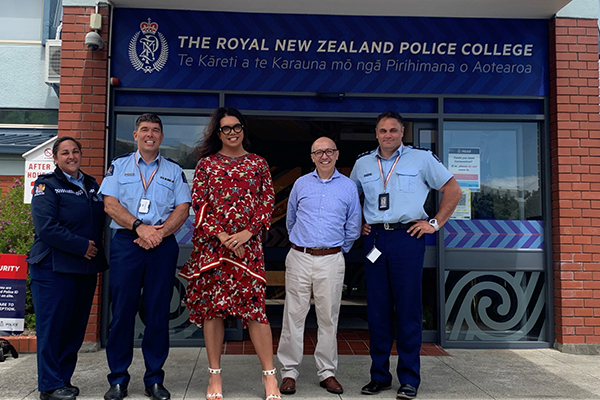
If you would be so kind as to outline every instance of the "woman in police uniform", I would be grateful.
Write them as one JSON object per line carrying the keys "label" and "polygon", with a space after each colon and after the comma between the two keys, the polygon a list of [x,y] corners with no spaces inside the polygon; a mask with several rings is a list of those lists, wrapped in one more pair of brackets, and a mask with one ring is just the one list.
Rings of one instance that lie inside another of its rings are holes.
{"label": "woman in police uniform", "polygon": [[76,364],[78,351],[83,341],[97,281],[97,273],[107,269],[102,243],[105,217],[103,200],[98,193],[99,187],[94,178],[80,171],[82,153],[81,144],[71,137],[60,137],[53,146],[53,158],[57,167],[54,172],[39,177],[34,185],[31,208],[36,234],[29,256],[32,295],[36,314],[38,382],[41,400],[73,400],[79,393],[79,389],[71,384],[71,378]]}

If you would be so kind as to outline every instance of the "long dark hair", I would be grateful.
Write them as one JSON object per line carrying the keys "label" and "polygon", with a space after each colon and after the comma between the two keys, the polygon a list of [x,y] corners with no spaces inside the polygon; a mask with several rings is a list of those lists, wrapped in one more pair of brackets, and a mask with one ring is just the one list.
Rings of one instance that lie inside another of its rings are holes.
{"label": "long dark hair", "polygon": [[231,107],[220,107],[212,114],[211,119],[204,131],[204,139],[201,145],[197,147],[196,151],[199,159],[210,155],[215,154],[221,150],[223,143],[219,137],[220,121],[224,117],[229,116],[237,118],[243,126],[244,137],[242,143],[244,150],[249,151],[250,146],[249,135],[246,120],[239,110]]}

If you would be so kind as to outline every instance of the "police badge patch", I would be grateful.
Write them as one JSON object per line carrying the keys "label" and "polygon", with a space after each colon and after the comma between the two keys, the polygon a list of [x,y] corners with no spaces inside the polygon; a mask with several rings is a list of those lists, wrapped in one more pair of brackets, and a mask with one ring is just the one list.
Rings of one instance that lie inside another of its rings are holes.
{"label": "police badge patch", "polygon": [[33,195],[35,196],[44,195],[45,188],[45,184],[40,184],[35,187],[35,191]]}
{"label": "police badge patch", "polygon": [[136,32],[130,41],[129,48],[129,58],[132,65],[136,71],[142,70],[145,73],[150,73],[161,70],[167,62],[169,50],[167,41],[162,33],[158,32],[158,23],[152,22],[149,17],[147,22],[140,23],[140,32]]}
{"label": "police badge patch", "polygon": [[111,176],[113,175],[114,171],[114,166],[115,165],[111,164],[107,171],[105,175],[106,177]]}

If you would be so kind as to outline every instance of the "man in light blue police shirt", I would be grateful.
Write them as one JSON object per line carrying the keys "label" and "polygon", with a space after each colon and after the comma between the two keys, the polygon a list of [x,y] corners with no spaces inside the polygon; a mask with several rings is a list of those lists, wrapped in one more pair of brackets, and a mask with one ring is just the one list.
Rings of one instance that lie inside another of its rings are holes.
{"label": "man in light blue police shirt", "polygon": [[333,394],[343,394],[343,387],[335,377],[338,363],[337,340],[337,330],[345,270],[345,260],[342,252],[347,253],[360,235],[361,212],[358,194],[355,183],[338,172],[335,166],[339,153],[333,140],[323,136],[313,143],[311,157],[316,166],[316,170],[299,178],[295,183],[289,196],[286,223],[292,248],[286,258],[285,301],[281,335],[277,354],[281,365],[282,383],[279,390],[284,394],[294,394],[296,390],[295,382],[299,374],[298,368],[303,358],[303,343],[305,320],[310,307],[311,293],[313,293],[318,325],[318,339],[314,353],[320,385]]}
{"label": "man in light blue police shirt", "polygon": [[138,117],[133,135],[138,147],[137,151],[114,159],[99,190],[104,197],[106,213],[112,218],[110,227],[117,230],[110,247],[110,287],[112,317],[106,350],[110,373],[107,378],[111,386],[104,396],[105,400],[120,400],[127,396],[127,389],[130,378],[128,370],[133,358],[134,323],[140,298],[143,302],[145,327],[142,348],[146,369],[144,378],[145,394],[155,400],[169,400],[171,395],[163,385],[164,377],[163,366],[169,352],[169,334],[168,329],[171,299],[179,248],[174,235],[188,216],[191,199],[190,190],[181,167],[176,163],[159,155],[159,147],[164,137],[162,122],[158,116],[148,113]]}
{"label": "man in light blue police shirt", "polygon": [[[401,115],[392,111],[386,111],[377,118],[376,135],[379,145],[377,149],[358,157],[350,177],[357,185],[359,192],[364,194],[363,212],[366,223],[363,227],[365,254],[365,268],[367,285],[368,319],[370,335],[371,381],[361,389],[363,394],[376,394],[383,390],[391,388],[392,378],[389,360],[394,340],[394,321],[397,321],[396,344],[398,355],[397,375],[400,383],[397,398],[408,399],[415,398],[421,380],[419,354],[421,345],[422,315],[422,273],[425,249],[424,234],[434,234],[451,216],[462,194],[460,187],[452,175],[431,151],[405,146],[402,142],[404,131]],[[443,194],[437,214],[430,220],[423,207],[430,189],[435,189]]]}

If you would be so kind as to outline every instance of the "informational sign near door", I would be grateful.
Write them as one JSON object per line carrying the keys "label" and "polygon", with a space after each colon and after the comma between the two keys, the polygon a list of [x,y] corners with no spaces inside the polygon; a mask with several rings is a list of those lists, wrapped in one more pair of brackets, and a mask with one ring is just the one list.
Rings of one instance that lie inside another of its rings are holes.
{"label": "informational sign near door", "polygon": [[25,180],[24,203],[30,204],[31,202],[33,191],[35,190],[34,183],[38,176],[54,171],[55,167],[53,157],[52,148],[58,137],[53,137],[44,143],[29,151],[23,154],[22,157],[25,158]]}
{"label": "informational sign near door", "polygon": [[24,321],[26,297],[27,261],[25,261],[26,255],[6,254],[0,254],[0,335],[7,333],[18,334],[24,332]]}
{"label": "informational sign near door", "polygon": [[462,188],[468,188],[473,192],[478,192],[480,189],[480,148],[450,148],[448,158],[449,171],[452,173],[459,184]]}
{"label": "informational sign near door", "polygon": [[449,148],[448,161],[449,170],[454,176],[461,187],[463,193],[458,205],[451,217],[453,219],[471,219],[471,192],[480,192],[480,148]]}

